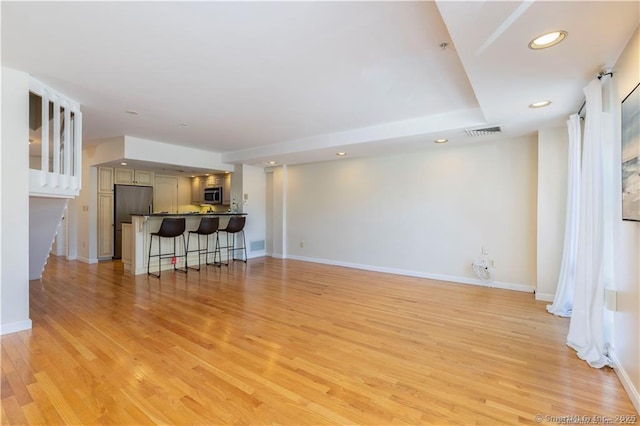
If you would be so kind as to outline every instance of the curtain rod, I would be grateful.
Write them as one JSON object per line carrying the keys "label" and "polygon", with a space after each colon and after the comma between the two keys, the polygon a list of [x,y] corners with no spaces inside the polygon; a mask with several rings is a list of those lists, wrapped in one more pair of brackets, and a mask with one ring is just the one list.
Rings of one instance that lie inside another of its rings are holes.
{"label": "curtain rod", "polygon": [[[600,80],[603,78],[603,77],[608,75],[609,76],[613,77],[613,72],[611,71],[602,71],[598,74],[597,79]],[[586,99],[584,99],[579,109],[577,114],[580,116],[581,116],[582,112],[586,105]]]}

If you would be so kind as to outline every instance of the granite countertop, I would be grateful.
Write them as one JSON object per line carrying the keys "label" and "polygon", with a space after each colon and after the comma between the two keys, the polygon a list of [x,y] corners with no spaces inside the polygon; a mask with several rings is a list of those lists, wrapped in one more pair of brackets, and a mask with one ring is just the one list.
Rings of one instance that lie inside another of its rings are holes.
{"label": "granite countertop", "polygon": [[220,212],[221,213],[215,212],[208,212],[204,213],[192,212],[187,212],[183,213],[163,213],[141,214],[132,214],[132,216],[155,217],[172,217],[195,216],[243,216],[248,214],[246,213],[242,213]]}

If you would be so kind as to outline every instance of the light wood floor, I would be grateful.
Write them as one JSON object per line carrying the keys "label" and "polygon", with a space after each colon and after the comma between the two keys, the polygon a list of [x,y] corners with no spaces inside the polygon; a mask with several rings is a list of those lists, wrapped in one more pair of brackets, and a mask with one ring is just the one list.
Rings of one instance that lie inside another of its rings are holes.
{"label": "light wood floor", "polygon": [[43,280],[30,282],[32,330],[2,337],[2,424],[351,424],[536,424],[536,415],[547,416],[636,414],[613,370],[588,368],[565,343],[569,320],[546,314],[545,303],[535,301],[532,294],[445,283],[295,261],[266,258],[185,274],[166,272],[158,279],[124,273],[119,261],[92,265],[50,258]]}

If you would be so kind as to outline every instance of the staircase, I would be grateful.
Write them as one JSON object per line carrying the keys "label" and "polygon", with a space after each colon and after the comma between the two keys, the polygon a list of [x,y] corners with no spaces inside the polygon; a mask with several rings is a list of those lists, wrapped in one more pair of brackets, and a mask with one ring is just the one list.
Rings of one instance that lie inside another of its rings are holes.
{"label": "staircase", "polygon": [[67,202],[67,198],[35,197],[31,196],[29,199],[29,280],[40,279],[47,261],[55,236],[58,231]]}

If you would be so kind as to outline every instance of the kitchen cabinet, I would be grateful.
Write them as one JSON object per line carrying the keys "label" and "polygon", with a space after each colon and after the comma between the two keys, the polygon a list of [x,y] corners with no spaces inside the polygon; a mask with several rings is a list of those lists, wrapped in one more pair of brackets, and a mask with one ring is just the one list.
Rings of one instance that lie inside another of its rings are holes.
{"label": "kitchen cabinet", "polygon": [[206,177],[206,187],[223,187],[224,183],[224,179],[226,175],[211,175]]}
{"label": "kitchen cabinet", "polygon": [[115,168],[115,178],[114,180],[115,184],[125,184],[132,185],[134,180],[134,170],[129,169],[125,169]]}
{"label": "kitchen cabinet", "polygon": [[114,233],[113,226],[113,209],[114,195],[113,191],[114,169],[109,167],[98,167],[98,200],[97,223],[98,232],[97,235],[98,245],[97,258],[110,258],[114,255],[113,246]]}
{"label": "kitchen cabinet", "polygon": [[226,174],[222,176],[223,183],[222,185],[223,189],[223,204],[228,205],[232,204],[231,203],[231,174]]}
{"label": "kitchen cabinet", "polygon": [[98,192],[113,192],[114,173],[114,169],[110,167],[98,167]]}
{"label": "kitchen cabinet", "polygon": [[114,184],[119,184],[134,185],[147,186],[154,186],[154,172],[138,170],[115,168]]}
{"label": "kitchen cabinet", "polygon": [[132,271],[133,255],[133,229],[132,224],[126,223],[122,223],[122,260],[124,267],[125,271]]}
{"label": "kitchen cabinet", "polygon": [[134,185],[150,186],[154,186],[154,172],[146,171],[142,171],[136,170],[134,174]]}
{"label": "kitchen cabinet", "polygon": [[193,177],[191,184],[191,200],[192,204],[197,205],[201,204],[205,201],[203,199],[204,189],[206,185],[206,177]]}
{"label": "kitchen cabinet", "polygon": [[154,194],[154,211],[159,212],[178,213],[178,179],[173,176],[162,176],[158,175],[155,179]]}
{"label": "kitchen cabinet", "polygon": [[114,197],[113,193],[105,193],[98,193],[98,246],[97,257],[100,259],[113,257],[114,252],[113,247],[114,232],[113,225],[113,205]]}

